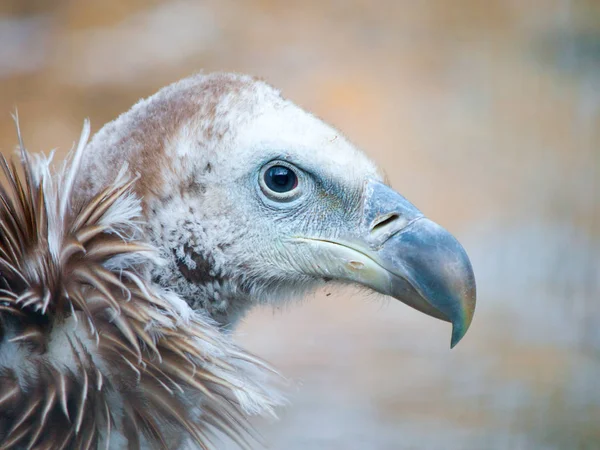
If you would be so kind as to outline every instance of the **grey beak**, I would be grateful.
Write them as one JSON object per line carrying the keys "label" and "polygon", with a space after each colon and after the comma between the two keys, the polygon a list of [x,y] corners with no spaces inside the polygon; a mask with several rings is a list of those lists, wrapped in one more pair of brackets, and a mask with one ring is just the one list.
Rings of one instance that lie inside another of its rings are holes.
{"label": "grey beak", "polygon": [[368,256],[390,273],[389,282],[379,286],[372,286],[375,290],[393,297],[426,314],[451,323],[453,327],[451,344],[452,348],[464,337],[472,320],[476,302],[476,288],[473,270],[466,252],[459,242],[446,230],[432,221],[424,217],[422,213],[402,196],[380,182],[368,181],[365,189],[363,215],[362,237],[369,247]]}

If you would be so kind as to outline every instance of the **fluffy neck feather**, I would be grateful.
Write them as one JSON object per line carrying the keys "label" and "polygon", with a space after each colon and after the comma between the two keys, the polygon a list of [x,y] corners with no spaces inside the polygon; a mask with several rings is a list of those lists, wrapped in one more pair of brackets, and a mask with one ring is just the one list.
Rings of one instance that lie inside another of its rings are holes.
{"label": "fluffy neck feather", "polygon": [[239,349],[208,320],[192,312],[179,297],[153,284],[138,272],[139,266],[151,259],[151,248],[135,239],[141,206],[125,176],[117,176],[97,196],[82,203],[72,200],[70,188],[88,132],[84,132],[77,151],[65,171],[53,176],[44,157],[33,162],[22,146],[22,170],[0,158],[6,181],[0,182],[0,215],[3,231],[0,235],[0,437],[3,449],[38,448],[116,449],[179,448],[189,439],[200,448],[211,448],[209,436],[222,431],[244,445],[245,414],[270,413],[277,400],[263,386],[265,366]]}

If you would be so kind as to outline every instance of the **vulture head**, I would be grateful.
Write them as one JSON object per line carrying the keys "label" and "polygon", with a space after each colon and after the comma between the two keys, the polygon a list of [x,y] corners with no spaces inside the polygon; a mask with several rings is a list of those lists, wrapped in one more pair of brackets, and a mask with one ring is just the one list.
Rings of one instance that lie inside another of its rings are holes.
{"label": "vulture head", "polygon": [[254,304],[275,303],[303,295],[328,282],[355,284],[395,298],[427,314],[452,323],[452,347],[464,336],[472,319],[475,305],[475,280],[466,251],[450,233],[427,218],[403,196],[389,187],[374,163],[332,127],[283,98],[276,89],[251,77],[231,74],[197,75],[166,87],[104,127],[86,149],[80,180],[82,192],[88,195],[104,187],[124,163],[141,176],[134,187],[143,204],[147,235],[169,263],[152,269],[153,280],[176,291],[194,309],[204,310],[220,324],[231,328]]}
{"label": "vulture head", "polygon": [[358,285],[395,298],[427,314],[452,323],[452,347],[466,334],[475,308],[475,282],[469,259],[458,241],[386,184],[376,166],[337,131],[285,99],[268,84],[240,74],[199,75],[168,86],[102,128],[88,144],[89,124],[64,168],[53,174],[48,158],[31,158],[20,140],[21,165],[0,158],[0,288],[0,449],[150,449],[214,448],[210,439],[222,433],[248,448],[246,417],[251,414],[270,414],[281,402],[268,381],[271,368],[235,345],[227,333],[254,304],[279,302],[308,293],[327,282]]}

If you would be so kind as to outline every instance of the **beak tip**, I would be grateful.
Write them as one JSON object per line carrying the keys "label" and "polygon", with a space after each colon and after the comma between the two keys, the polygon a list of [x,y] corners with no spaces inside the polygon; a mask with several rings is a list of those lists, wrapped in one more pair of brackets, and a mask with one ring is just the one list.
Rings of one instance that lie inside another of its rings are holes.
{"label": "beak tip", "polygon": [[458,323],[454,323],[452,327],[452,334],[450,348],[453,349],[462,339],[465,335],[466,333],[466,329],[463,325],[463,324]]}
{"label": "beak tip", "polygon": [[451,343],[450,348],[453,349],[463,338],[466,334],[469,329],[474,315],[475,303],[475,299],[474,288],[473,292],[463,310],[461,315],[457,319],[452,322],[452,332]]}

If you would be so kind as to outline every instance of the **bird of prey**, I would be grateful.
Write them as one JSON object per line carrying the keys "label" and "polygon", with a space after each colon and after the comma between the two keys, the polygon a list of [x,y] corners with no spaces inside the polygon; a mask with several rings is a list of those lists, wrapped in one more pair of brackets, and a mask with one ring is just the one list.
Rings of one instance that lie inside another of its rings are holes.
{"label": "bird of prey", "polygon": [[457,344],[470,326],[475,306],[475,280],[467,254],[457,240],[386,184],[378,168],[339,132],[282,97],[276,89],[252,77],[235,74],[202,74],[171,84],[103,127],[87,144],[90,126],[86,123],[80,140],[62,168],[54,171],[49,158],[28,154],[21,140],[18,162],[1,161],[5,177],[0,189],[0,449],[162,449],[209,448],[224,434],[246,448],[253,436],[246,417],[253,414],[270,414],[282,402],[270,383],[273,372],[267,364],[232,343],[230,331],[255,304],[278,304],[301,296],[329,282],[358,285],[398,299],[424,313],[452,324],[451,347]]}

